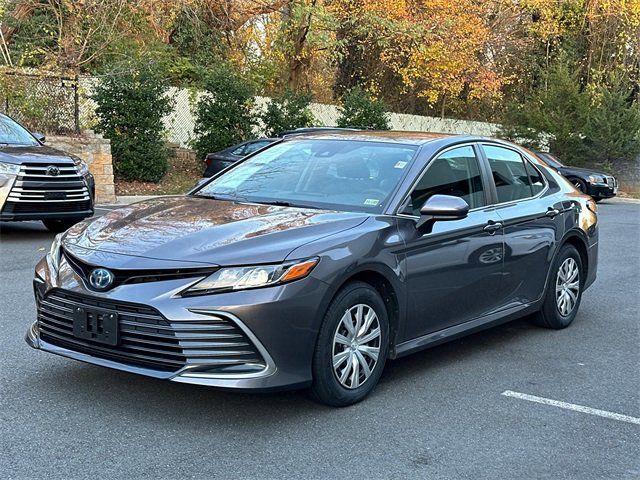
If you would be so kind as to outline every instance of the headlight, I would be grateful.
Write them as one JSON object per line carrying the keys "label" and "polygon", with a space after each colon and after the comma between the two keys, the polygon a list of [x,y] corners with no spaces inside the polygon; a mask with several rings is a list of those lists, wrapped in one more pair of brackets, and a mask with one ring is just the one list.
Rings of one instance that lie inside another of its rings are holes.
{"label": "headlight", "polygon": [[5,174],[18,175],[20,171],[20,165],[0,162],[0,174]]}
{"label": "headlight", "polygon": [[57,273],[59,266],[60,259],[61,255],[61,240],[62,234],[57,234],[54,239],[51,245],[50,250],[47,256],[47,262],[48,260],[50,270],[54,273]]}
{"label": "headlight", "polygon": [[589,175],[588,179],[590,183],[605,183],[605,180],[603,176],[599,175]]}
{"label": "headlight", "polygon": [[222,268],[185,290],[182,295],[211,293],[225,291],[231,291],[269,286],[290,282],[306,277],[317,264],[319,259],[313,258],[300,261],[277,265],[246,266]]}
{"label": "headlight", "polygon": [[89,168],[88,164],[81,159],[77,157],[73,156],[75,157],[72,157],[79,174],[83,176],[87,175],[89,172]]}

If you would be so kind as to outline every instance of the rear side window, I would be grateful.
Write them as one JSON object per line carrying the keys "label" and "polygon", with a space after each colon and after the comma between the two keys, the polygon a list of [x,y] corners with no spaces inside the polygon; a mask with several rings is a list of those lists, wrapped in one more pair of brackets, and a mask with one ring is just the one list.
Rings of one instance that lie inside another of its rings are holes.
{"label": "rear side window", "polygon": [[258,141],[260,142],[255,142],[248,144],[245,146],[244,155],[248,155],[262,148],[270,143],[272,143],[268,141]]}
{"label": "rear side window", "polygon": [[544,184],[542,179],[536,169],[529,165],[520,154],[513,150],[501,147],[486,145],[482,145],[488,159],[497,191],[498,203],[502,203],[532,197],[544,188]]}
{"label": "rear side window", "polygon": [[525,167],[529,175],[532,192],[534,196],[541,192],[544,188],[545,184],[541,174],[532,164],[525,160]]}
{"label": "rear side window", "polygon": [[474,149],[470,146],[463,146],[446,151],[431,163],[411,193],[407,206],[401,212],[412,215],[419,215],[420,209],[430,197],[437,194],[457,196],[465,200],[471,208],[478,208],[486,205],[485,196],[479,165]]}

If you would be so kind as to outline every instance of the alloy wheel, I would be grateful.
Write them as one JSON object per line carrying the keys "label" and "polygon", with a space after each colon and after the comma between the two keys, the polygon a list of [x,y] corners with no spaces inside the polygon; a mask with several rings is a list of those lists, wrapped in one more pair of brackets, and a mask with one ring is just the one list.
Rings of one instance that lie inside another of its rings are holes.
{"label": "alloy wheel", "polygon": [[580,289],[580,281],[579,268],[574,258],[569,257],[565,259],[558,270],[556,282],[556,302],[559,313],[566,317],[572,312],[576,305],[578,300],[578,296]]}
{"label": "alloy wheel", "polygon": [[378,362],[380,352],[381,332],[380,324],[376,313],[373,308],[365,304],[358,304],[345,311],[334,333],[332,352],[333,371],[337,379],[342,386],[349,389],[355,389],[362,385],[372,374]]}

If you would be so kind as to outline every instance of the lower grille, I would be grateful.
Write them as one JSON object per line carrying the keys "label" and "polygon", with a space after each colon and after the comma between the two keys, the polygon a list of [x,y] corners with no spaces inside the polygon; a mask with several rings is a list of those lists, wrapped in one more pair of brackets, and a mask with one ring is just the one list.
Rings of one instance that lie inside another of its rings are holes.
{"label": "lower grille", "polygon": [[46,201],[40,202],[15,202],[7,200],[2,211],[3,214],[28,213],[62,213],[85,212],[91,209],[91,201],[55,202]]}
{"label": "lower grille", "polygon": [[[252,371],[265,366],[265,361],[246,334],[231,320],[218,316],[206,320],[170,322],[156,310],[147,306],[97,298],[56,289],[51,291],[43,298],[38,300],[38,327],[43,341],[71,350],[130,365],[164,371],[176,371],[187,365],[197,366],[198,370],[221,371],[228,369],[242,371],[243,366]],[[115,346],[102,344],[73,336],[73,309],[77,306],[110,310],[117,314],[121,341]]]}

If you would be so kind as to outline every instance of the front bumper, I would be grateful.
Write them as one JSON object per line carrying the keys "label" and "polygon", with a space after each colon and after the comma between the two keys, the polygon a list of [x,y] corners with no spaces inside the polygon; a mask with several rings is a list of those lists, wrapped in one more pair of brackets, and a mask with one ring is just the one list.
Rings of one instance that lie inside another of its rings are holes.
{"label": "front bumper", "polygon": [[93,364],[171,381],[231,389],[270,390],[305,387],[311,383],[311,363],[317,335],[324,312],[319,307],[327,289],[327,285],[311,276],[299,281],[280,286],[204,296],[182,298],[176,294],[198,279],[182,279],[145,283],[121,285],[106,293],[97,293],[86,288],[81,277],[63,260],[57,276],[52,275],[47,260],[43,259],[37,266],[34,286],[37,296],[43,297],[49,293],[58,291],[91,297],[97,301],[141,303],[156,310],[172,325],[180,326],[187,322],[204,322],[217,315],[230,319],[241,329],[261,353],[265,361],[263,369],[246,373],[211,373],[196,362],[189,360],[179,368],[169,370],[115,360],[111,357],[85,349],[77,349],[52,341],[40,332],[39,321],[33,323],[26,333],[26,342],[34,348]]}
{"label": "front bumper", "polygon": [[612,186],[605,184],[590,184],[588,187],[588,193],[592,198],[597,199],[603,199],[615,197],[617,194],[617,186]]}

